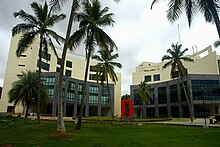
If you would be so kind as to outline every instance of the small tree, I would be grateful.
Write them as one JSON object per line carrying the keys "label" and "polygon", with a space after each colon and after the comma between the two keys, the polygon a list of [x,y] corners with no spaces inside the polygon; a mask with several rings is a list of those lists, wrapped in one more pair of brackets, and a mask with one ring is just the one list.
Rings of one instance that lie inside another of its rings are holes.
{"label": "small tree", "polygon": [[38,90],[39,88],[41,99],[40,98],[40,103],[43,107],[43,105],[47,104],[48,95],[46,86],[42,84],[41,79],[40,81],[38,77],[39,75],[35,72],[28,71],[25,73],[26,72],[22,72],[23,76],[18,78],[20,79],[12,84],[12,88],[11,88],[8,93],[9,99],[9,103],[15,102],[14,103],[15,106],[20,104],[20,102],[25,109],[26,107],[25,117],[27,117],[28,112],[31,107],[33,108],[34,107],[37,105],[37,98]]}
{"label": "small tree", "polygon": [[112,61],[115,60],[118,56],[118,54],[117,53],[112,55],[113,51],[113,49],[107,50],[108,49],[106,49],[98,51],[98,52],[100,55],[101,56],[96,55],[91,58],[98,60],[96,61],[99,61],[96,66],[97,70],[96,75],[97,79],[97,83],[99,79],[100,76],[101,78],[102,85],[105,80],[107,84],[107,86],[109,99],[110,103],[110,108],[113,121],[114,119],[114,115],[112,102],[110,90],[109,83],[109,77],[115,84],[118,80],[117,76],[114,70],[114,67],[122,68],[122,65],[119,63]]}
{"label": "small tree", "polygon": [[139,107],[140,114],[139,117],[141,122],[141,115],[143,118],[143,110],[142,112],[143,106],[142,109],[140,109],[140,105],[144,103],[146,106],[146,104],[150,98],[151,97],[151,93],[147,87],[147,83],[145,80],[144,82],[140,81],[142,82],[138,85],[138,89],[134,92],[139,95],[140,100]]}

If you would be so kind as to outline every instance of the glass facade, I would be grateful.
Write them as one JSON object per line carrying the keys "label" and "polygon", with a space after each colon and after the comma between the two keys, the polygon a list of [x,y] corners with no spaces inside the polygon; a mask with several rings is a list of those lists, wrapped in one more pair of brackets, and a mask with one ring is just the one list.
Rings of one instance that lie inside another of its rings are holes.
{"label": "glass facade", "polygon": [[43,84],[47,86],[48,90],[48,94],[50,99],[53,99],[54,95],[54,89],[55,81],[55,77],[53,76],[49,76],[47,77],[43,77],[41,78],[43,82]]}
{"label": "glass facade", "polygon": [[89,103],[98,103],[98,94],[99,88],[100,87],[91,85],[89,88]]}
{"label": "glass facade", "polygon": [[192,80],[191,83],[192,83],[193,99],[194,100],[204,100],[202,99],[209,100],[220,100],[220,85],[218,80]]}
{"label": "glass facade", "polygon": [[67,96],[67,101],[74,101],[75,93],[75,87],[76,89],[75,84],[75,82],[73,82],[69,81],[68,83]]}
{"label": "glass facade", "polygon": [[158,103],[161,104],[166,104],[167,102],[167,98],[166,87],[158,87]]}
{"label": "glass facade", "polygon": [[[150,88],[149,90],[151,94],[151,96],[150,100],[149,100],[151,105],[155,104],[155,99],[154,88]],[[147,103],[148,103],[148,102],[147,101]]]}
{"label": "glass facade", "polygon": [[107,86],[103,86],[102,89],[101,103],[104,104],[109,104],[109,101],[108,90]]}
{"label": "glass facade", "polygon": [[169,86],[170,90],[170,101],[171,103],[175,103],[178,102],[178,97],[177,84],[173,85],[171,85]]}

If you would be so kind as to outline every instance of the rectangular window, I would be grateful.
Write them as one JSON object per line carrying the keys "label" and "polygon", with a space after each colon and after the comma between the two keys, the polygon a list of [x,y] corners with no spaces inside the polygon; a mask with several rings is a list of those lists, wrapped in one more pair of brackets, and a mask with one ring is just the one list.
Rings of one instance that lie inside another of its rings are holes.
{"label": "rectangular window", "polygon": [[72,68],[72,62],[67,60],[66,63],[66,67]]}
{"label": "rectangular window", "polygon": [[47,53],[49,52],[42,51],[42,58],[47,60],[48,61],[52,60],[51,59],[51,54]]}
{"label": "rectangular window", "polygon": [[109,104],[109,97],[107,96],[102,96],[101,99],[101,103],[104,104]]}
{"label": "rectangular window", "polygon": [[95,72],[97,72],[97,70],[96,66],[90,66],[90,71]]}
{"label": "rectangular window", "polygon": [[56,72],[60,72],[60,68],[58,66],[56,69]]}
{"label": "rectangular window", "polygon": [[23,64],[18,64],[19,67],[25,67],[25,65]]}
{"label": "rectangular window", "polygon": [[59,58],[57,58],[57,64],[60,65],[61,65],[61,59]]}
{"label": "rectangular window", "polygon": [[178,96],[177,85],[175,84],[176,85],[171,85],[169,86],[170,90],[170,102],[173,103],[179,102],[178,101]]}
{"label": "rectangular window", "polygon": [[166,91],[166,87],[158,87],[158,103],[161,104],[166,104],[167,102],[167,96]]}
{"label": "rectangular window", "polygon": [[26,55],[22,54],[24,55],[20,55],[20,57],[26,57]]}
{"label": "rectangular window", "polygon": [[220,87],[219,80],[191,80],[192,86],[193,100],[204,100],[202,99],[209,100],[220,100]]}
{"label": "rectangular window", "polygon": [[24,75],[20,74],[17,74],[17,77],[22,77]]}
{"label": "rectangular window", "polygon": [[156,74],[158,75],[153,75],[154,82],[155,81],[160,81],[160,74]]}
{"label": "rectangular window", "polygon": [[71,71],[70,70],[66,70],[65,73],[66,76],[70,76],[71,78]]}
{"label": "rectangular window", "polygon": [[153,81],[151,79],[151,75],[147,75],[146,77],[145,75],[145,81],[148,82]]}
{"label": "rectangular window", "polygon": [[[49,71],[50,66],[51,65],[42,61],[41,62],[41,68],[47,71]],[[38,59],[37,67],[39,67],[39,63],[40,63]]]}

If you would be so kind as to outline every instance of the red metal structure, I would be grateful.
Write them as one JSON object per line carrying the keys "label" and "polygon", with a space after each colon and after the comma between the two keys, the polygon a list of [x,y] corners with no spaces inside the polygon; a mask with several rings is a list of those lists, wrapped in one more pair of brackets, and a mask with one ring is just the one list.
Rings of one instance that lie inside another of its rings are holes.
{"label": "red metal structure", "polygon": [[[133,100],[122,100],[121,103],[122,113],[121,117],[124,118],[128,117],[129,118],[133,118]],[[129,107],[128,108],[129,113],[128,114],[130,115],[126,116],[125,117],[126,111],[126,105],[127,103]]]}

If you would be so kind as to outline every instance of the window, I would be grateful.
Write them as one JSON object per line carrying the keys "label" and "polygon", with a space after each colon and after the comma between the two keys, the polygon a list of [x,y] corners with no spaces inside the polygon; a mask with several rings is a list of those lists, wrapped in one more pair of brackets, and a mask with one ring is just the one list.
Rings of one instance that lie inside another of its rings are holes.
{"label": "window", "polygon": [[54,89],[48,89],[48,95],[50,99],[52,99],[54,95]]}
{"label": "window", "polygon": [[166,87],[158,87],[158,103],[161,104],[166,104],[167,102],[167,96],[166,91]]}
{"label": "window", "polygon": [[20,55],[20,57],[26,57],[26,55]]}
{"label": "window", "polygon": [[98,103],[98,94],[99,88],[100,87],[91,85],[89,88],[89,103]]}
{"label": "window", "polygon": [[90,95],[89,98],[89,103],[98,103],[98,96],[92,95]]}
{"label": "window", "polygon": [[150,82],[151,80],[151,75],[147,75],[149,76],[145,76],[145,80],[146,82]]}
{"label": "window", "polygon": [[174,103],[178,102],[178,98],[177,85],[175,84],[176,85],[171,85],[169,86],[170,90],[170,102],[173,103]]}
{"label": "window", "polygon": [[17,77],[22,77],[24,75],[20,74],[17,74]]}
{"label": "window", "polygon": [[95,66],[90,66],[90,71],[95,72],[97,72],[97,67]]}
{"label": "window", "polygon": [[74,99],[75,93],[67,92],[67,101],[74,101]]}
{"label": "window", "polygon": [[90,86],[89,89],[89,93],[96,94],[98,94],[98,86]]}
{"label": "window", "polygon": [[203,98],[206,100],[220,100],[220,89],[219,80],[191,80],[192,86],[193,100],[203,100]]}
{"label": "window", "polygon": [[19,67],[25,67],[25,65],[23,64],[18,64]]}
{"label": "window", "polygon": [[[41,68],[47,71],[49,71],[50,66],[51,65],[42,61],[41,62]],[[39,67],[39,63],[40,63],[38,59],[37,67]]]}
{"label": "window", "polygon": [[109,97],[107,96],[102,96],[101,99],[101,103],[104,104],[109,104]]}
{"label": "window", "polygon": [[67,60],[66,63],[66,67],[72,68],[72,62]]}
{"label": "window", "polygon": [[57,58],[57,64],[60,65],[61,65],[61,59],[59,58]]}
{"label": "window", "polygon": [[70,70],[66,70],[65,73],[66,76],[71,76],[71,71]]}
{"label": "window", "polygon": [[60,72],[60,68],[58,66],[56,69],[56,72]]}
{"label": "window", "polygon": [[109,104],[109,98],[108,91],[108,87],[107,86],[103,86],[102,89],[101,103],[104,104]]}
{"label": "window", "polygon": [[101,75],[97,76],[96,74],[89,74],[89,80],[93,80],[97,81],[97,77],[98,77],[98,81],[101,81],[101,77],[103,77]]}
{"label": "window", "polygon": [[160,74],[156,74],[158,75],[153,75],[154,81],[160,81]]}
{"label": "window", "polygon": [[51,58],[51,54],[48,53],[44,51],[42,51],[42,58],[48,60],[46,61],[50,61]]}
{"label": "window", "polygon": [[54,86],[55,84],[55,77],[53,76],[47,76],[49,77],[45,77],[41,78],[43,82],[44,85],[49,86],[49,85]]}

